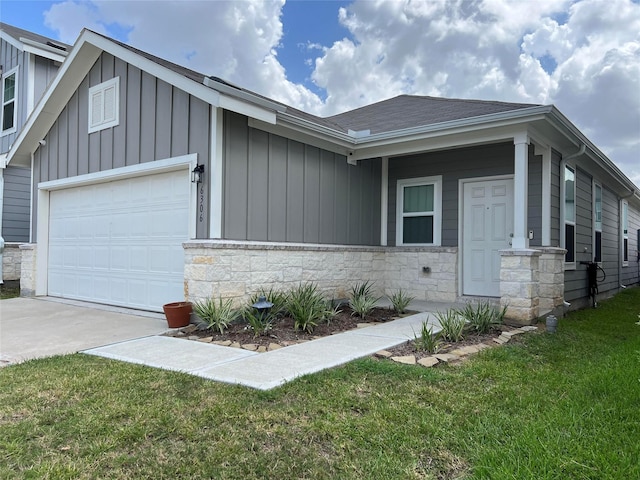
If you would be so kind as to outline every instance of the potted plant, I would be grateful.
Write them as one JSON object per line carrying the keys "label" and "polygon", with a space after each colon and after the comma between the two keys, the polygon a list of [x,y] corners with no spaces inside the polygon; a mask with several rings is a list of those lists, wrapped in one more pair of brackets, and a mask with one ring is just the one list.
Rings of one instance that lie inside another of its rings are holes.
{"label": "potted plant", "polygon": [[192,302],[182,301],[184,302],[174,302],[163,305],[163,310],[167,319],[169,328],[178,328],[186,326],[190,323],[190,318],[192,310]]}

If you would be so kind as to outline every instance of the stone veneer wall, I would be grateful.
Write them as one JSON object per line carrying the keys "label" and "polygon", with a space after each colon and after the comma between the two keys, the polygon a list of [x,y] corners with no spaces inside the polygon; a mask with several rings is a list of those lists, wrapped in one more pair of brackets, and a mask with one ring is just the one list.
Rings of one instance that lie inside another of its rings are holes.
{"label": "stone veneer wall", "polygon": [[564,277],[564,261],[566,250],[561,248],[545,247],[536,248],[541,254],[539,260],[539,315],[543,316],[549,313],[559,316],[564,316],[564,290],[565,286]]}
{"label": "stone veneer wall", "polygon": [[21,244],[19,247],[22,253],[22,257],[20,281],[20,296],[34,296],[36,291],[36,260],[37,244]]}
{"label": "stone veneer wall", "polygon": [[[209,297],[233,298],[236,304],[242,303],[261,288],[287,289],[305,282],[313,282],[329,297],[339,299],[347,297],[349,289],[359,282],[373,281],[378,295],[390,293],[400,288],[421,300],[455,301],[457,248],[412,248],[344,246],[205,240],[187,242],[183,244],[185,251],[185,299],[196,301]],[[423,273],[422,266],[430,267],[431,273]]]}
{"label": "stone veneer wall", "polygon": [[10,281],[11,280],[19,280],[21,273],[21,267],[22,255],[19,247],[21,243],[15,243],[11,242],[9,243],[5,243],[2,258],[2,280]]}
{"label": "stone veneer wall", "polygon": [[540,251],[529,249],[509,249],[500,251],[501,258],[500,285],[501,305],[507,309],[505,317],[509,322],[521,325],[527,325],[535,323],[539,315],[539,259],[541,255]]}

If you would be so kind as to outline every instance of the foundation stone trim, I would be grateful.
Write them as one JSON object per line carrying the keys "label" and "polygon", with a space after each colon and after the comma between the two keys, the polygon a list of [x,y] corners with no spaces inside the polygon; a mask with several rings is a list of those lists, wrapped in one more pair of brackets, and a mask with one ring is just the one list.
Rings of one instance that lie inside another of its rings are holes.
{"label": "foundation stone trim", "polygon": [[501,261],[500,282],[501,306],[506,307],[506,313],[505,318],[511,323],[522,325],[530,325],[536,322],[539,315],[539,280],[541,251],[531,249],[508,249],[500,251]]}

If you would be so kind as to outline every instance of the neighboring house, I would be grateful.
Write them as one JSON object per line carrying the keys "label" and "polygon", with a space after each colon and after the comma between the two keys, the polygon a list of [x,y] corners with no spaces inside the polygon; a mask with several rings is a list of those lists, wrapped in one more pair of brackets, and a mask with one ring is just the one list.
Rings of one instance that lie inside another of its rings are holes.
{"label": "neighboring house", "polygon": [[30,166],[7,165],[6,156],[22,127],[54,77],[68,52],[69,46],[12,26],[0,22],[0,67],[2,108],[0,112],[0,243],[7,242],[3,257],[4,262],[0,262],[0,279],[15,280],[19,278],[19,269],[14,268],[19,256],[18,243],[30,242],[30,187],[31,179]]}
{"label": "neighboring house", "polygon": [[604,297],[638,281],[637,237],[640,226],[640,196],[635,185],[554,106],[408,96],[401,96],[328,118],[318,118],[217,79],[178,66],[85,29],[7,156],[11,166],[33,166],[32,244],[23,246],[22,294],[49,295],[159,311],[163,302],[221,296],[242,301],[262,287],[281,288],[311,280],[336,299],[342,297],[357,281],[372,280],[382,294],[401,289],[422,300],[443,301],[492,296],[507,306],[510,319],[525,323],[554,310],[561,311],[565,301],[576,307],[587,303],[587,274],[582,262],[597,257],[608,275],[600,290]]}

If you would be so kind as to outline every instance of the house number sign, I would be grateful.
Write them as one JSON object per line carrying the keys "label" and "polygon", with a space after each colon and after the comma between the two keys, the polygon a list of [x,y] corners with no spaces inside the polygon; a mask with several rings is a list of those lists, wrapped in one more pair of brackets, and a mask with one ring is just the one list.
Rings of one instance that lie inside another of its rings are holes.
{"label": "house number sign", "polygon": [[203,184],[200,184],[199,192],[198,197],[198,215],[199,221],[200,223],[204,222],[204,188]]}

